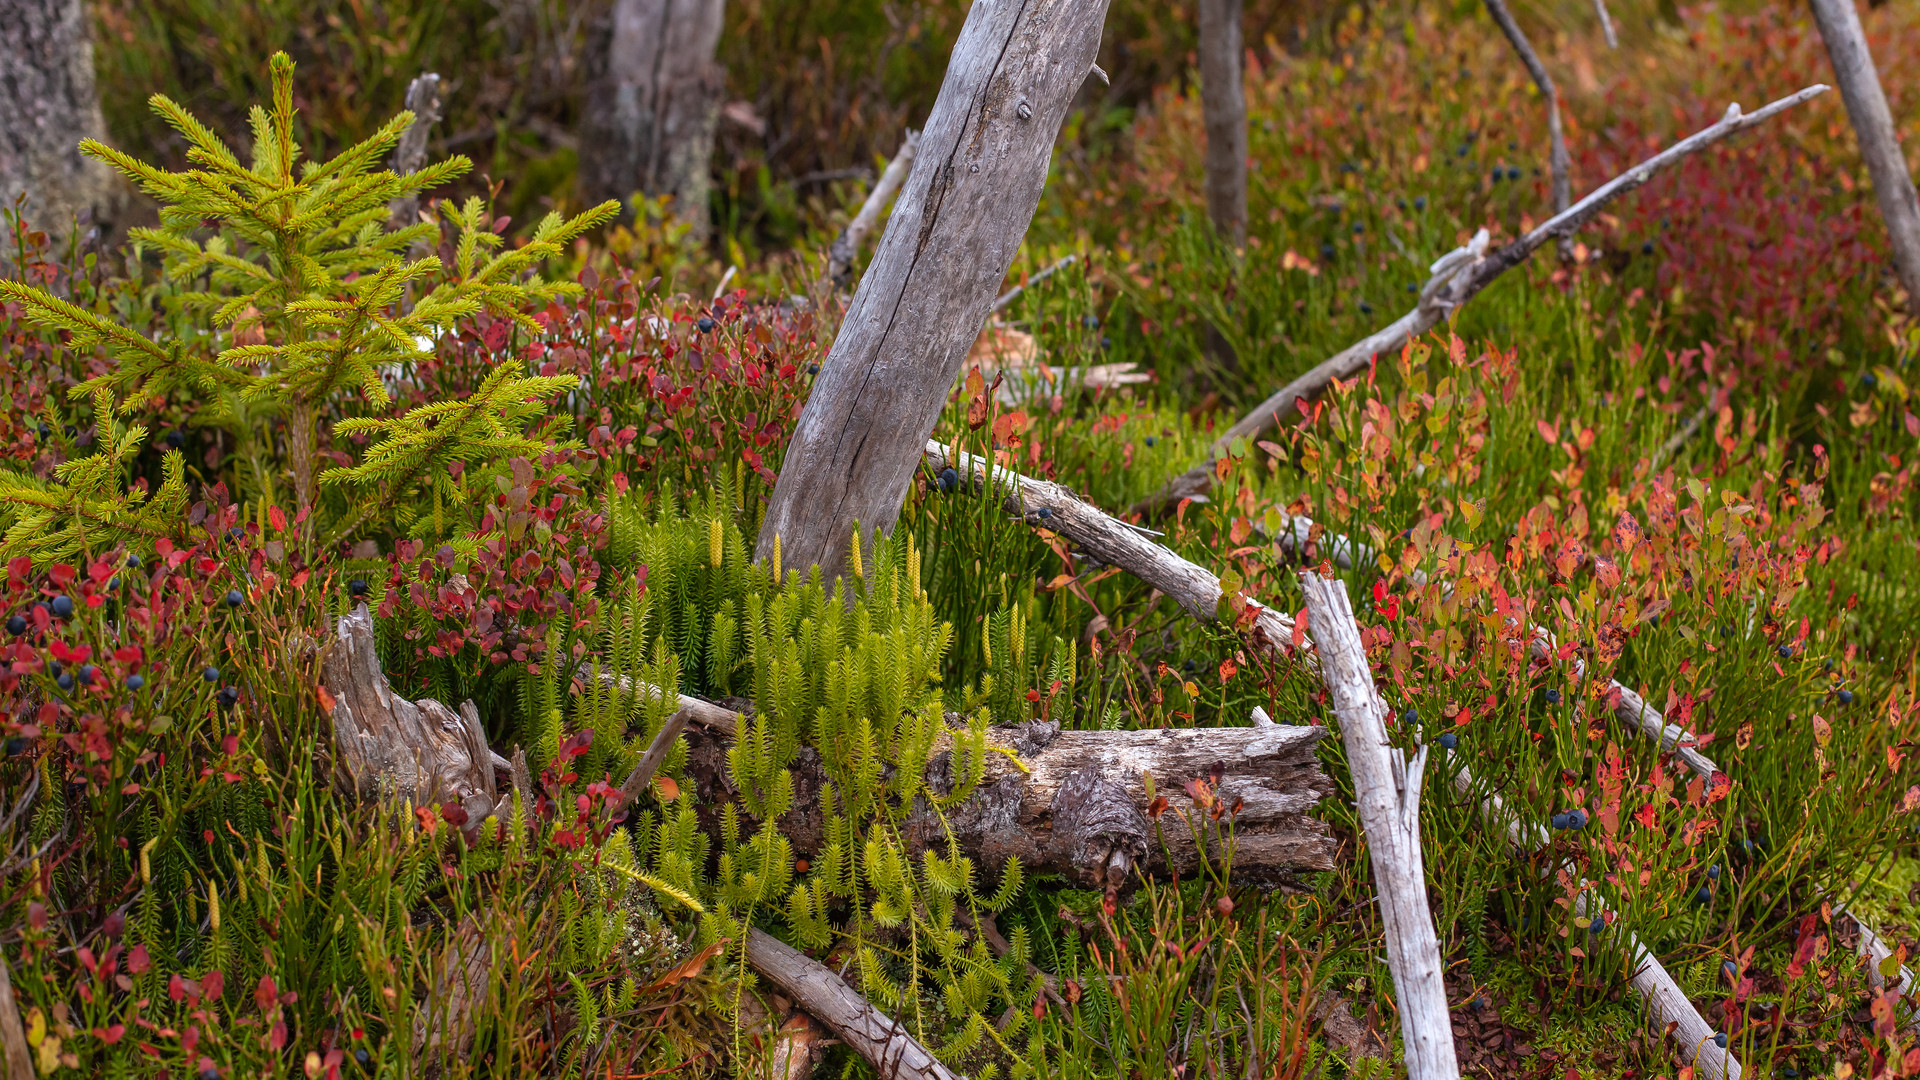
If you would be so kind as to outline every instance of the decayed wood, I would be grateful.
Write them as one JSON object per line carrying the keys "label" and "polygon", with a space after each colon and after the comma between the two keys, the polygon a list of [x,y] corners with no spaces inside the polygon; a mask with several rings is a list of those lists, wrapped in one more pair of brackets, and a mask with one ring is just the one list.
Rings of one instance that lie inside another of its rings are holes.
{"label": "decayed wood", "polygon": [[1073,97],[1094,66],[1107,0],[976,0],[968,12],[909,177],[792,436],[755,548],[766,557],[779,537],[788,566],[820,565],[829,581],[842,571],[855,521],[867,536],[891,530],[903,503],[918,457],[1028,227],[1045,183],[1053,143]]}
{"label": "decayed wood", "polygon": [[590,79],[580,142],[579,184],[588,205],[613,198],[625,203],[637,190],[650,195],[671,195],[674,216],[689,226],[694,240],[704,241],[709,225],[710,159],[724,85],[724,73],[714,60],[724,20],[724,0],[613,0],[608,23],[596,30],[596,46],[589,51],[598,67]]}
{"label": "decayed wood", "polygon": [[[1730,1051],[1714,1043],[1715,1032],[1677,985],[1660,961],[1636,936],[1616,923],[1609,928],[1610,939],[1620,941],[1631,959],[1630,985],[1640,995],[1657,1024],[1663,1028],[1670,1023],[1674,1025],[1673,1037],[1689,1062],[1710,1080],[1739,1080],[1742,1066]],[[1525,820],[1508,808],[1497,791],[1479,791],[1469,767],[1455,765],[1452,780],[1457,793],[1476,802],[1487,825],[1502,830],[1518,852],[1528,856],[1550,844],[1550,832],[1537,822]],[[1589,918],[1603,918],[1608,910],[1602,901],[1583,892],[1576,904],[1576,913]],[[1561,869],[1577,877],[1578,867],[1565,862],[1542,872],[1548,876]]]}
{"label": "decayed wood", "polygon": [[614,798],[609,802],[609,810],[616,810],[644,792],[692,717],[692,710],[681,708],[669,716]]}
{"label": "decayed wood", "polygon": [[1428,749],[1422,746],[1410,761],[1391,745],[1385,724],[1388,708],[1377,693],[1344,583],[1309,571],[1301,579],[1321,672],[1340,725],[1374,877],[1410,1080],[1458,1080],[1458,1071],[1439,946],[1428,904],[1420,835],[1420,793]]}
{"label": "decayed wood", "polygon": [[[953,466],[973,483],[991,482],[1006,495],[1006,509],[1034,526],[1047,528],[1066,537],[1098,563],[1121,567],[1173,599],[1194,618],[1207,622],[1217,618],[1223,593],[1218,577],[1149,538],[1160,534],[1122,522],[1083,501],[1062,485],[1024,476],[964,452],[956,453],[931,439],[923,447],[923,458],[935,472]],[[1256,646],[1279,651],[1290,651],[1295,627],[1292,618],[1249,597],[1245,603],[1254,610],[1252,626]]]}
{"label": "decayed wood", "polygon": [[756,928],[749,930],[745,950],[747,963],[809,1014],[828,1026],[840,1039],[872,1065],[881,1080],[961,1080],[899,1024],[853,990],[830,969]]}
{"label": "decayed wood", "polygon": [[1208,210],[1215,232],[1236,250],[1246,246],[1248,127],[1242,71],[1243,52],[1241,0],[1199,0],[1199,58],[1203,120],[1206,136],[1205,169]]}
{"label": "decayed wood", "polygon": [[[1218,797],[1231,816],[1234,880],[1254,885],[1284,880],[1295,870],[1331,868],[1336,846],[1326,826],[1308,813],[1331,788],[1314,751],[1326,728],[1272,724],[1249,728],[1166,729],[1143,731],[1060,731],[1058,723],[1037,722],[989,729],[983,775],[970,798],[938,815],[923,804],[910,813],[903,831],[911,852],[943,848],[949,835],[981,866],[996,868],[1016,856],[1028,873],[1059,874],[1100,889],[1131,884],[1135,870],[1190,876],[1201,869],[1203,854],[1218,863],[1225,821],[1216,822],[1184,787],[1219,768]],[[812,856],[824,847],[828,808],[820,802],[827,778],[817,752],[804,747],[788,768],[794,784],[794,804],[776,823],[799,855]],[[703,731],[689,731],[688,776],[696,783],[700,811],[717,823],[722,807],[738,798],[727,763],[728,741]],[[926,784],[935,793],[951,792],[957,778],[947,735],[926,766]],[[1150,817],[1149,777],[1154,794],[1168,801],[1157,821]]]}
{"label": "decayed wood", "polygon": [[1325,361],[1281,388],[1218,437],[1210,447],[1208,458],[1133,507],[1135,513],[1155,514],[1174,506],[1182,499],[1205,496],[1215,482],[1214,462],[1226,454],[1235,439],[1252,440],[1296,415],[1297,402],[1318,396],[1334,379],[1349,379],[1366,369],[1374,357],[1394,351],[1442,323],[1450,312],[1482,291],[1505,271],[1525,261],[1549,240],[1574,233],[1609,203],[1646,183],[1656,174],[1692,154],[1828,90],[1818,83],[1748,114],[1731,105],[1723,120],[1686,138],[1613,179],[1524,236],[1492,253],[1466,246],[1433,263],[1433,275],[1414,310]]}
{"label": "decayed wood", "polygon": [[[402,176],[421,170],[426,164],[429,139],[432,129],[442,118],[441,80],[439,74],[429,72],[416,77],[409,85],[405,97],[405,108],[414,114],[414,122],[402,135],[392,154],[389,167],[395,173]],[[397,197],[389,202],[389,228],[397,230],[416,224],[418,216],[418,192]]]}
{"label": "decayed wood", "polygon": [[331,694],[335,783],[367,799],[404,801],[420,808],[435,804],[461,807],[468,817],[462,827],[470,841],[500,801],[494,782],[495,756],[489,751],[476,707],[468,700],[456,712],[432,698],[413,702],[394,694],[381,667],[376,649],[373,618],[364,602],[336,622],[336,637],[323,662],[324,687]]}
{"label": "decayed wood", "polygon": [[10,979],[10,972],[4,955],[0,955],[0,1064],[4,1064],[6,1080],[35,1080],[36,1074]]}
{"label": "decayed wood", "polygon": [[1908,295],[1911,310],[1920,317],[1920,199],[1899,142],[1897,131],[1853,0],[1810,0],[1815,20],[1826,45],[1888,231],[1897,273]]}
{"label": "decayed wood", "polygon": [[844,285],[851,275],[852,265],[868,235],[909,175],[916,155],[920,137],[918,132],[908,130],[901,146],[878,180],[854,218],[836,237],[830,249],[828,266],[823,275],[824,283],[836,287]]}
{"label": "decayed wood", "polygon": [[[1570,162],[1563,131],[1559,98],[1557,89],[1541,60],[1503,0],[1484,0],[1486,7],[1520,58],[1547,104],[1550,144],[1551,195],[1555,212],[1564,212],[1571,203]],[[1559,241],[1560,255],[1564,262],[1572,256],[1571,235],[1562,235]],[[1609,20],[1607,26],[1611,38],[1611,25]]]}

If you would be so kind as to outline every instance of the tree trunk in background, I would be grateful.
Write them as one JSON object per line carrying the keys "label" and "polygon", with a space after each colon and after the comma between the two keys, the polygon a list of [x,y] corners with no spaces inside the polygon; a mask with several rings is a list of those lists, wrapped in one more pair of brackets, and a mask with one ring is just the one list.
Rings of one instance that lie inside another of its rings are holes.
{"label": "tree trunk in background", "polygon": [[710,161],[718,113],[724,91],[724,74],[714,59],[724,19],[724,0],[614,0],[610,21],[603,29],[605,49],[593,49],[603,66],[591,84],[580,141],[579,184],[583,199],[590,205],[611,198],[626,202],[636,192],[672,196],[675,216],[692,227],[696,240],[705,240],[709,222]]}
{"label": "tree trunk in background", "polygon": [[1899,142],[1897,132],[1853,0],[1810,0],[1814,16],[1829,54],[1888,231],[1897,273],[1908,295],[1910,309],[1920,317],[1920,201]]}
{"label": "tree trunk in background", "polygon": [[1236,249],[1244,248],[1246,238],[1248,129],[1243,77],[1242,6],[1240,0],[1199,0],[1199,53],[1203,115],[1206,135],[1206,191],[1210,218],[1219,236]]}
{"label": "tree trunk in background", "polygon": [[30,223],[54,236],[65,236],[78,215],[83,230],[96,229],[103,237],[130,206],[129,190],[104,163],[81,155],[77,145],[85,138],[106,139],[95,79],[89,21],[82,0],[0,0],[0,105],[0,204],[10,207],[22,192],[29,196],[25,212]]}
{"label": "tree trunk in background", "polygon": [[830,581],[844,566],[854,522],[867,533],[892,529],[923,448],[1026,232],[1046,181],[1052,146],[1075,94],[1094,65],[1108,0],[974,0],[918,148],[914,166],[794,432],[756,547],[761,559],[770,558],[779,537],[785,567],[820,565]]}

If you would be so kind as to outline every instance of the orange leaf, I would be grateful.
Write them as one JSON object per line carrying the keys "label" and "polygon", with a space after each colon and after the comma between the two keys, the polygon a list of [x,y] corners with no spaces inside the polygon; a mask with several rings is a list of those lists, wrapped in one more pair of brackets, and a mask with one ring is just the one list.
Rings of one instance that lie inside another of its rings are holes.
{"label": "orange leaf", "polygon": [[722,939],[696,953],[664,974],[646,989],[650,992],[673,986],[697,975],[707,962],[721,952],[730,939]]}
{"label": "orange leaf", "polygon": [[660,775],[655,778],[654,783],[661,801],[670,803],[677,800],[680,794],[678,784],[671,776]]}
{"label": "orange leaf", "polygon": [[316,685],[316,695],[324,712],[330,714],[336,709],[336,700],[324,685]]}

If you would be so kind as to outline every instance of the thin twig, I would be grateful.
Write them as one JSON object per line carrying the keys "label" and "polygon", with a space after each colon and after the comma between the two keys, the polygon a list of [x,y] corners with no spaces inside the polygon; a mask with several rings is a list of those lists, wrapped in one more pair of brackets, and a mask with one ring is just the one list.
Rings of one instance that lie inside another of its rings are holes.
{"label": "thin twig", "polygon": [[1011,289],[997,298],[989,310],[989,318],[996,315],[1014,302],[1030,287],[1037,285],[1054,274],[1077,261],[1078,255],[1068,254],[1044,269],[1028,278],[1026,282]]}
{"label": "thin twig", "polygon": [[[1562,126],[1559,94],[1544,65],[1503,0],[1484,0],[1486,7],[1522,61],[1547,104],[1550,142],[1551,191],[1555,213],[1564,212],[1571,203],[1570,163]],[[1563,235],[1559,241],[1560,257],[1564,262],[1572,256],[1571,237]]]}
{"label": "thin twig", "polygon": [[1605,0],[1593,0],[1595,8],[1603,30],[1605,38],[1610,49],[1618,49],[1618,42],[1614,26]]}

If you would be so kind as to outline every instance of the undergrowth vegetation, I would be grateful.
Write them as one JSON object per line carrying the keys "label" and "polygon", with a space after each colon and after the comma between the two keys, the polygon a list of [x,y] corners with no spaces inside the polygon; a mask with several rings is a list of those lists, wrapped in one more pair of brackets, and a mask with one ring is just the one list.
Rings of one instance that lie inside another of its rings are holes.
{"label": "undergrowth vegetation", "polygon": [[[602,233],[613,206],[515,228],[497,193],[427,203],[419,225],[389,230],[388,199],[434,188],[469,167],[458,157],[406,178],[378,170],[407,116],[323,160],[303,158],[293,63],[274,58],[242,152],[165,97],[153,109],[189,148],[173,172],[96,147],[167,208],[129,253],[51,249],[29,221],[9,215],[0,356],[4,674],[0,674],[0,949],[43,1076],[771,1075],[785,1010],[742,960],[750,927],[810,951],[967,1077],[1387,1076],[1399,1027],[1340,743],[1321,742],[1340,866],[1269,890],[1228,886],[1225,867],[1108,896],[908,835],[973,793],[999,726],[1033,719],[1119,730],[1334,721],[1316,673],[1223,624],[1201,624],[1120,568],[1088,566],[1065,537],[1008,514],[996,492],[923,468],[894,532],[840,583],[753,546],[787,441],[837,329],[838,303],[792,297],[795,260],[750,266],[751,287],[700,301],[671,274],[686,254],[663,213]],[[1400,743],[1433,748],[1423,841],[1464,1069],[1479,1075],[1681,1076],[1683,1057],[1626,990],[1631,936],[1659,955],[1748,1069],[1770,1076],[1905,1075],[1907,1003],[1871,991],[1843,906],[1908,951],[1920,791],[1914,373],[1920,328],[1905,316],[1842,111],[1823,98],[1616,203],[1564,264],[1543,256],[1263,440],[1233,445],[1212,494],[1152,524],[1235,595],[1296,612],[1303,564],[1344,576]],[[1508,238],[1546,215],[1542,112],[1496,35],[1459,12],[1344,18],[1323,49],[1264,49],[1248,78],[1255,164],[1248,248],[1219,245],[1199,199],[1199,104],[1173,85],[1114,144],[1063,150],[1016,280],[1072,249],[1084,255],[1007,309],[1044,366],[963,378],[933,436],[1121,512],[1194,463],[1238,409],[1411,306],[1427,264],[1481,227]],[[1799,12],[1694,10],[1569,100],[1578,190],[1718,115],[1821,79],[1825,58]],[[365,603],[395,693],[476,706],[490,747],[524,754],[529,780],[480,823],[457,807],[362,803],[341,784],[323,664],[336,619]],[[648,792],[618,806],[618,787],[675,711],[671,691],[729,703],[747,717],[724,751],[677,741]],[[1614,713],[1615,681],[1646,699],[1722,769],[1711,784]],[[1493,794],[1546,838],[1524,852],[1480,813]],[[1868,26],[1911,52],[1920,22],[1888,4]],[[1147,385],[1087,386],[1077,373],[1116,363],[1153,373]],[[804,857],[786,828],[803,808],[821,823]],[[1889,92],[1912,113],[1912,72],[1888,64]],[[818,1068],[871,1075],[844,1046]],[[1590,44],[1561,40],[1553,56],[1591,66]]]}

